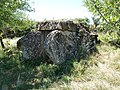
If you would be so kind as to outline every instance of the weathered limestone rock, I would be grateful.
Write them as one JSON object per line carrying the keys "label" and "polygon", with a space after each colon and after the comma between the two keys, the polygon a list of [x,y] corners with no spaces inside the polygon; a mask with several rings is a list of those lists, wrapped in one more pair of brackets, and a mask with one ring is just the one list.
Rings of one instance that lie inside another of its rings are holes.
{"label": "weathered limestone rock", "polygon": [[77,41],[80,42],[80,46],[84,49],[84,53],[82,52],[84,55],[87,54],[89,55],[96,47],[96,36],[91,33],[90,33],[84,29],[80,29],[79,31],[79,35],[77,35],[81,38]]}
{"label": "weathered limestone rock", "polygon": [[17,47],[23,52],[23,57],[26,59],[36,59],[45,57],[44,44],[43,46],[44,40],[43,38],[45,37],[41,34],[43,33],[39,31],[40,32],[33,32],[29,33],[18,41],[17,43]]}
{"label": "weathered limestone rock", "polygon": [[54,31],[53,31],[47,35],[46,41],[45,42],[45,46],[46,52],[47,52],[50,59],[51,60],[56,64],[60,64],[64,62],[65,60],[74,59],[76,58],[77,48],[76,41],[74,41],[74,37],[70,37],[66,35],[65,34],[65,33],[61,31],[56,30]]}
{"label": "weathered limestone rock", "polygon": [[75,32],[77,28],[77,26],[74,22],[73,24],[73,21],[46,21],[44,22],[38,22],[37,26],[37,30],[56,30],[69,31],[74,31]]}
{"label": "weathered limestone rock", "polygon": [[95,49],[96,45],[96,39],[95,35],[92,34],[82,26],[80,26],[76,24],[71,21],[47,21],[45,22],[39,22],[37,25],[37,32],[33,32],[29,33],[25,36],[19,40],[17,44],[19,49],[23,52],[23,57],[27,59],[42,59],[46,60],[48,59],[52,61],[56,64],[60,64],[66,61],[67,60],[74,59],[78,59],[82,56],[86,57],[91,52]]}

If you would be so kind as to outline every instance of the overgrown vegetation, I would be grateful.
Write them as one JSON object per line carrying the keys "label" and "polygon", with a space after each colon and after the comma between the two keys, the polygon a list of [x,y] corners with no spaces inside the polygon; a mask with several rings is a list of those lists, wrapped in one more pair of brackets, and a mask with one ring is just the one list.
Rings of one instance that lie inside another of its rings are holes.
{"label": "overgrown vegetation", "polygon": [[0,89],[8,88],[12,90],[15,89],[19,90],[23,90],[32,89],[32,90],[37,89],[42,90],[40,89],[57,90],[77,90],[75,89],[82,90],[90,90],[91,87],[91,89],[100,90],[110,90],[112,87],[112,90],[119,90],[120,88],[120,82],[119,84],[120,76],[120,62],[119,64],[120,58],[120,49],[110,45],[111,44],[102,44],[97,46],[98,51],[97,53],[93,53],[90,57],[85,59],[81,59],[80,61],[76,60],[68,61],[64,63],[61,65],[57,65],[45,63],[41,62],[40,64],[36,66],[32,61],[28,61],[24,63],[25,62],[20,62],[20,58],[21,52],[17,51],[15,47],[8,47],[12,49],[5,49],[5,53],[1,48],[0,53],[0,86],[1,88]]}
{"label": "overgrown vegetation", "polygon": [[87,28],[96,32],[100,34],[99,35],[98,39],[102,40],[101,41],[101,44],[97,45],[97,49],[98,51],[94,53],[89,57],[79,60],[74,60],[68,61],[64,63],[61,65],[50,64],[43,62],[38,63],[38,61],[34,61],[32,60],[24,62],[24,61],[25,60],[21,61],[21,52],[17,50],[16,46],[15,45],[17,40],[11,39],[13,40],[12,44],[11,44],[9,39],[5,40],[4,38],[9,38],[19,37],[26,34],[27,32],[31,31],[33,27],[34,21],[28,19],[25,15],[23,11],[32,11],[32,10],[27,0],[1,0],[0,3],[0,18],[0,32],[0,40],[1,44],[0,51],[0,90],[26,90],[31,89],[33,90],[38,89],[42,90],[46,89],[51,90],[112,90],[120,90],[120,48],[118,48],[108,43],[110,42],[115,45],[119,47],[120,47],[120,13],[119,15],[120,7],[119,0],[85,0],[85,4],[88,8],[95,16],[93,17],[94,25],[89,26],[89,21],[86,17],[86,19],[75,19],[76,22],[82,22],[86,27]]}
{"label": "overgrown vegetation", "polygon": [[6,37],[8,38],[12,38],[16,36],[20,36],[26,33],[31,30],[32,24],[35,22],[33,21],[28,19],[26,13],[25,15],[25,11],[29,11],[29,12],[33,11],[32,7],[28,4],[30,4],[29,1],[30,0],[1,0],[0,3],[0,18],[1,16],[0,21],[0,41],[2,48],[5,48],[4,44],[2,40],[2,39]]}
{"label": "overgrown vegetation", "polygon": [[120,1],[118,0],[112,1],[114,0],[84,0],[85,5],[91,13],[92,12],[95,16],[93,18],[94,23],[95,27],[99,33],[101,30],[103,34],[106,35],[105,39],[106,41],[111,43],[119,47],[120,47],[120,13],[119,15],[120,11]]}

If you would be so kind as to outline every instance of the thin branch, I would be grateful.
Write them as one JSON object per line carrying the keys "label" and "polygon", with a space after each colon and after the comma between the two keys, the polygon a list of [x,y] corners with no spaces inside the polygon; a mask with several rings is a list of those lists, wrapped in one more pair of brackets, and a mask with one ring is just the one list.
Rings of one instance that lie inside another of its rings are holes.
{"label": "thin branch", "polygon": [[94,1],[92,1],[94,4],[95,8],[98,12],[103,18],[108,24],[109,22],[107,20],[100,11]]}

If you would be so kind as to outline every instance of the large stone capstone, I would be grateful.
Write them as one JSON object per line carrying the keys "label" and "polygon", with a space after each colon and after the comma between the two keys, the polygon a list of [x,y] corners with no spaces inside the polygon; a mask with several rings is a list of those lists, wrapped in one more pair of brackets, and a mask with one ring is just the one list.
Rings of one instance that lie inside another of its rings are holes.
{"label": "large stone capstone", "polygon": [[73,23],[73,21],[47,21],[43,22],[38,22],[37,26],[37,30],[59,30],[66,31],[70,31],[73,32],[71,31],[75,32],[77,29],[77,24]]}
{"label": "large stone capstone", "polygon": [[66,61],[67,60],[75,59],[79,59],[82,55],[88,55],[89,53],[95,49],[96,45],[96,36],[92,34],[85,28],[76,24],[71,21],[65,21],[67,22],[60,21],[58,22],[54,21],[56,22],[50,21],[52,22],[39,22],[37,25],[37,31],[35,32],[31,32],[21,38],[17,43],[18,47],[23,53],[24,54],[22,54],[25,59],[42,59],[47,61],[49,60],[56,64],[60,64]]}

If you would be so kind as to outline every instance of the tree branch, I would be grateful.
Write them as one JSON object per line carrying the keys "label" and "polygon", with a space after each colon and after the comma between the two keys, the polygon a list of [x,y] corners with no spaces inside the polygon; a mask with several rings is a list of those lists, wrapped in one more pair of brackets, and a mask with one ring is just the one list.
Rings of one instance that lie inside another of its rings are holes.
{"label": "tree branch", "polygon": [[95,8],[102,17],[108,24],[109,22],[107,20],[100,11],[94,1],[91,1],[95,4],[94,5]]}

